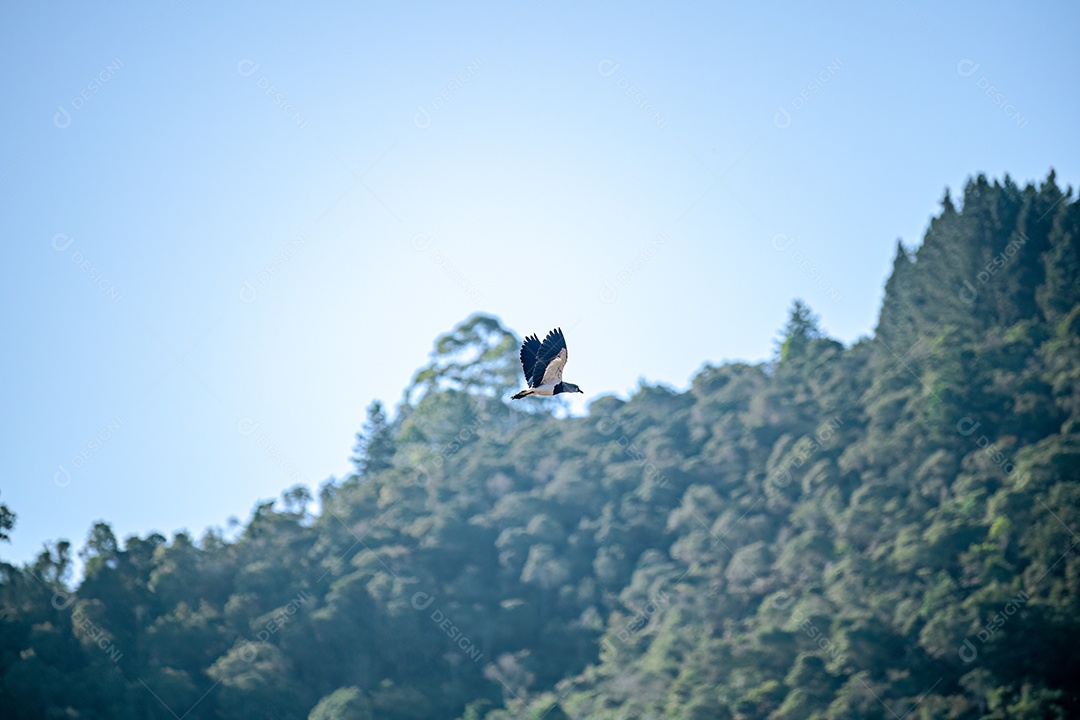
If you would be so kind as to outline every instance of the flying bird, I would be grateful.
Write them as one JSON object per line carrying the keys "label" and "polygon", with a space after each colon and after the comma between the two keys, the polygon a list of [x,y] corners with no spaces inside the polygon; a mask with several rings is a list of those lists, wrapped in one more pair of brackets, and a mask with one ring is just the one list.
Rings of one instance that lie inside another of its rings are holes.
{"label": "flying bird", "polygon": [[520,358],[524,374],[528,387],[512,396],[513,400],[532,395],[550,396],[562,393],[584,393],[577,385],[562,381],[562,373],[568,357],[565,339],[561,330],[557,328],[550,331],[542,343],[535,334],[526,337],[520,349]]}

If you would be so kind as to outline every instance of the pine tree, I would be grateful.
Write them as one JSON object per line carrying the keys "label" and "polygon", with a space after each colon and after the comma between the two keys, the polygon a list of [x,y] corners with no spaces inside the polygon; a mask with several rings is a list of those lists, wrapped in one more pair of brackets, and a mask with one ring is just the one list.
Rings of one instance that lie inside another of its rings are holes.
{"label": "pine tree", "polygon": [[375,399],[367,408],[367,419],[361,432],[357,434],[357,440],[354,449],[354,455],[351,459],[359,475],[363,476],[392,467],[395,450],[395,444],[392,428],[388,421],[381,402]]}
{"label": "pine tree", "polygon": [[1053,221],[1048,240],[1049,247],[1042,257],[1045,267],[1045,283],[1036,293],[1039,306],[1045,318],[1053,322],[1058,321],[1070,312],[1080,301],[1080,203],[1061,201],[1072,196],[1071,188],[1063,195],[1053,183],[1052,173],[1041,189],[1039,207],[1047,206],[1043,213],[1044,221]]}
{"label": "pine tree", "polygon": [[10,542],[10,532],[14,527],[16,518],[16,514],[10,510],[6,505],[0,505],[0,541],[6,541]]}
{"label": "pine tree", "polygon": [[808,348],[813,341],[820,339],[824,336],[819,325],[819,319],[801,299],[796,299],[793,304],[788,321],[783,331],[783,337],[779,344],[779,358],[781,363],[805,356]]}
{"label": "pine tree", "polygon": [[[919,321],[918,310],[913,304],[907,288],[914,263],[911,255],[899,239],[891,273],[885,285],[885,293],[875,334],[877,338],[889,346],[907,349],[918,337],[916,330]],[[952,206],[947,192],[944,203],[948,209]]]}

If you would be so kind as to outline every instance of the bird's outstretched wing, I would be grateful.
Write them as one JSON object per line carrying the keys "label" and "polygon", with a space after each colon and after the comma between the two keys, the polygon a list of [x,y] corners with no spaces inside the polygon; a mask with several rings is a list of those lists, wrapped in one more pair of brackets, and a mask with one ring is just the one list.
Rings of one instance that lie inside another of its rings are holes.
{"label": "bird's outstretched wing", "polygon": [[525,338],[521,346],[519,355],[527,385],[532,386],[531,383],[538,352],[541,347],[540,341],[535,334]]}
{"label": "bird's outstretched wing", "polygon": [[561,381],[563,369],[567,361],[568,356],[565,340],[561,329],[557,328],[548,333],[538,351],[530,387],[557,383]]}

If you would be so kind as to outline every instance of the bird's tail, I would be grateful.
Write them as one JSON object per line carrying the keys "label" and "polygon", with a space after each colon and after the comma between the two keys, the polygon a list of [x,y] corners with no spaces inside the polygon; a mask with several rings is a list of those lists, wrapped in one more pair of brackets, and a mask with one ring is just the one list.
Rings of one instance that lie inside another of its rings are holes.
{"label": "bird's tail", "polygon": [[523,398],[532,393],[531,389],[527,389],[518,392],[510,398],[514,400]]}

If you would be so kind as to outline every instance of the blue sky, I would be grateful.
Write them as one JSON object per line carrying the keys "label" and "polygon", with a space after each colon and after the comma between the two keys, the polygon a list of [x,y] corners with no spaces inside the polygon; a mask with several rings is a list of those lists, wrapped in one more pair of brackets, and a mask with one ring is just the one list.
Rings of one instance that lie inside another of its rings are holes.
{"label": "blue sky", "polygon": [[380,5],[349,3],[286,7],[166,0],[113,6],[6,4],[0,11],[0,74],[6,130],[0,137],[0,225],[11,271],[3,287],[3,465],[0,499],[20,516],[4,560],[27,561],[50,539],[69,538],[80,548],[92,522],[105,518],[120,536],[220,526],[299,481],[312,486],[348,472],[350,449],[372,398],[394,404],[439,335],[476,311],[495,314],[520,335],[563,326],[572,352],[567,377],[587,390],[578,407],[604,393],[629,394],[641,378],[682,388],[705,362],[767,359],[794,297],[806,299],[831,335],[847,343],[871,332],[898,238],[915,246],[948,185],[956,192],[973,173],[1040,182],[1053,166],[1062,185],[1077,185],[1080,99],[1075,91],[1080,10],[1075,4],[937,3],[895,0],[830,5],[697,3],[667,8],[562,2]]}

